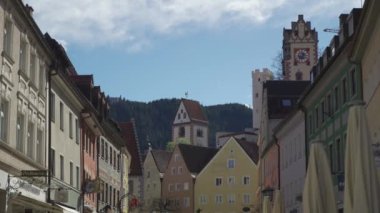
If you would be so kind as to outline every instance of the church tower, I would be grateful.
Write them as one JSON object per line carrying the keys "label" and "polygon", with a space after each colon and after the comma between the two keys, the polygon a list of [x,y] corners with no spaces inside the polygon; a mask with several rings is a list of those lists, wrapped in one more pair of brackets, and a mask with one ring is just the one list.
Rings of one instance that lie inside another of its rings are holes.
{"label": "church tower", "polygon": [[263,84],[268,80],[273,80],[273,73],[267,68],[263,68],[263,70],[257,69],[253,71],[252,72],[252,78],[253,92],[252,90],[253,98],[253,115],[252,113],[253,119],[253,127],[254,131],[260,129],[261,116],[262,110],[262,102],[263,88]]}
{"label": "church tower", "polygon": [[180,139],[184,139],[189,141],[191,145],[195,145],[199,146],[208,147],[208,121],[205,115],[199,102],[192,100],[182,99],[173,122],[172,131],[172,141],[176,142]]}
{"label": "church tower", "polygon": [[283,74],[284,80],[310,80],[310,72],[312,67],[317,63],[318,55],[318,35],[315,29],[311,29],[311,24],[308,20],[306,23],[302,15],[298,15],[298,21],[291,23],[291,29],[284,28],[283,33],[283,59],[282,63],[283,69]]}

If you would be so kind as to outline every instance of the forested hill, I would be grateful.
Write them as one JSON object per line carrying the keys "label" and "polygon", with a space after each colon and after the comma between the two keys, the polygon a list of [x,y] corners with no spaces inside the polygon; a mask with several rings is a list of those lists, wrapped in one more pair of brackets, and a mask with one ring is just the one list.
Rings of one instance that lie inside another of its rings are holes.
{"label": "forested hill", "polygon": [[[149,141],[152,145],[152,148],[157,149],[164,149],[167,142],[171,141],[172,124],[177,110],[180,103],[180,99],[161,99],[147,103],[141,102],[130,101],[120,98],[110,98],[111,108],[110,114],[113,119],[117,121],[130,121],[131,118],[135,119],[140,145],[143,150],[147,149]],[[211,146],[215,146],[215,133],[218,131],[241,131],[252,126],[252,110],[245,106],[240,104],[224,104],[220,105],[202,107],[209,121],[209,141]]]}

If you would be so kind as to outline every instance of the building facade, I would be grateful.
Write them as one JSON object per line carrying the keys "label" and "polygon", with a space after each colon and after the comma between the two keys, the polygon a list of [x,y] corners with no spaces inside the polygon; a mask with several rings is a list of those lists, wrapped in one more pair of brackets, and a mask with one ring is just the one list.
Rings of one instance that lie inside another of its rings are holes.
{"label": "building facade", "polygon": [[258,188],[258,162],[259,158],[257,145],[253,143],[231,137],[202,170],[197,176],[195,183],[194,198],[195,212],[242,212],[244,207],[250,209],[250,212],[258,212],[259,208],[258,197],[255,195]]}
{"label": "building facade", "polygon": [[276,127],[274,131],[280,148],[280,164],[279,177],[280,189],[284,198],[285,213],[291,213],[302,212],[302,197],[304,181],[306,174],[305,138],[305,122],[303,113],[300,109],[296,109]]}
{"label": "building facade", "polygon": [[149,150],[147,155],[144,161],[143,167],[144,171],[143,170],[144,178],[144,207],[143,211],[149,212],[162,210],[161,209],[162,202],[161,197],[161,185],[164,174],[169,160],[171,156],[171,152],[166,151],[162,150]]}
{"label": "building facade", "polygon": [[349,57],[352,49],[354,35],[356,31],[360,16],[361,9],[353,9],[350,14],[342,14],[340,17],[340,33],[332,39],[331,43],[325,50],[318,63],[313,68],[311,72],[313,82],[300,101],[301,106],[304,110],[305,115],[306,133],[306,153],[308,154],[310,143],[315,140],[323,141],[328,153],[332,175],[337,194],[338,207],[342,209],[343,195],[343,189],[338,185],[342,185],[344,170],[344,150],[346,138],[348,111],[351,101],[362,100],[362,89],[360,77],[361,69],[360,65],[351,61]]}
{"label": "building facade", "polygon": [[[50,69],[52,58],[50,50],[44,41],[44,37],[33,19],[33,9],[19,0],[6,0],[0,2],[0,28],[2,32],[0,36],[1,67],[0,76],[1,85],[0,90],[0,187],[0,212],[7,212],[56,211],[60,209],[46,203],[46,191],[47,183],[44,178],[35,177],[38,181],[30,182],[30,178],[25,177],[19,178],[14,176],[20,176],[22,170],[47,170],[46,142],[47,138],[47,90],[46,77]],[[10,185],[6,184],[9,178]]]}

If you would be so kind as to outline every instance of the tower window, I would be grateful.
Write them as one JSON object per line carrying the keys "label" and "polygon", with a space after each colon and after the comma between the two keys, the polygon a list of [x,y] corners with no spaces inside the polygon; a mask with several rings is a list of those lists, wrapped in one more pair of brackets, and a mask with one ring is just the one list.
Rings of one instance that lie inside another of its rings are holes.
{"label": "tower window", "polygon": [[296,74],[296,80],[302,80],[303,78],[303,76],[302,72],[298,71]]}
{"label": "tower window", "polygon": [[184,127],[180,127],[179,132],[179,137],[185,137],[185,128]]}

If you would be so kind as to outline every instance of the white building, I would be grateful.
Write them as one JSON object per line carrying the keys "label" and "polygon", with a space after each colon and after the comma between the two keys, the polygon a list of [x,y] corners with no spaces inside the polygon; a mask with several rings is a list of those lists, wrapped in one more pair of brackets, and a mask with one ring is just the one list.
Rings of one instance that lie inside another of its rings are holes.
{"label": "white building", "polygon": [[274,129],[275,133],[280,149],[280,187],[283,194],[285,211],[286,213],[295,212],[302,212],[302,196],[303,188],[306,172],[305,140],[305,122],[303,112],[300,110],[295,110]]}

